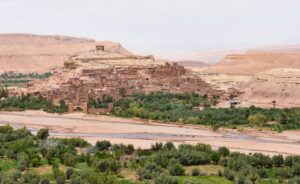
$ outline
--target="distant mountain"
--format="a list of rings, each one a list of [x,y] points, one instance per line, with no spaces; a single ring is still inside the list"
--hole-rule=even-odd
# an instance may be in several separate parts
[[[198,61],[194,61],[184,60],[182,61],[177,61],[175,62],[183,66],[187,67],[200,68],[205,67],[210,65],[204,62]]]
[[[169,60],[178,61],[200,61],[204,63],[210,64],[214,64],[219,62],[227,55],[234,53],[244,53],[245,51],[246,50],[232,49],[225,49],[223,50],[214,50],[204,51],[194,52],[184,53],[174,54],[170,53],[164,54],[159,55],[158,57],[163,58],[165,58]]]

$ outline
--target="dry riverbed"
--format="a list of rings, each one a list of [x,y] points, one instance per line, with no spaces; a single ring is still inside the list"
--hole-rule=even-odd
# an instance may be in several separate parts
[[[233,150],[249,153],[250,152],[261,152],[272,155],[276,154],[293,155],[300,155],[300,131],[287,131],[280,133],[268,131],[259,131],[251,129],[246,129],[241,132],[235,130],[225,129],[221,129],[214,131],[209,128],[202,126],[179,125],[150,122],[146,122],[139,120],[125,119],[106,116],[90,115],[81,113],[65,114],[61,115],[55,114],[50,114],[40,111],[25,111],[23,112],[0,112],[0,125],[9,124],[15,127],[20,127],[25,126],[34,133],[41,128],[47,127],[50,131],[50,135],[56,137],[80,137],[85,139],[91,143],[94,143],[98,140],[108,140],[114,143],[133,144],[137,147],[146,148],[150,147],[152,143],[171,141],[176,144],[189,143],[187,144],[205,143],[210,144],[215,148],[222,146],[226,146]]]

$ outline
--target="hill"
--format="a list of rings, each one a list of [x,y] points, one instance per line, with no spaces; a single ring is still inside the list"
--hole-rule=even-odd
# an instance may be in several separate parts
[[[258,74],[254,76],[252,80],[246,84],[244,90],[244,94],[240,97],[245,103],[246,106],[252,105],[264,107],[273,107],[273,101],[276,101],[277,107],[293,107],[300,106],[300,100],[298,97],[300,93],[300,69],[288,68],[280,68],[278,69],[274,69],[263,72]]]
[[[107,50],[121,53],[130,55],[131,54],[118,43],[107,41],[96,42],[95,40],[84,38],[71,37],[67,36],[45,35],[21,34],[0,34],[0,73],[7,71],[13,71],[23,73],[28,73],[35,72],[40,73],[47,72],[55,68],[63,65],[64,61],[73,55],[89,50],[94,49],[96,45],[104,45]]]
[[[269,50],[249,51],[243,54],[232,54],[228,55],[221,61],[209,69],[214,73],[233,74],[252,75],[268,70],[278,68],[300,68],[300,50],[296,49],[286,50],[277,49],[275,50]]]

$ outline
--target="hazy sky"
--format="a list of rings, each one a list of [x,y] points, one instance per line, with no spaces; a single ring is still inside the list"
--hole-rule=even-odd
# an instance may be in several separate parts
[[[0,33],[13,33],[20,32],[44,34],[58,34],[88,37],[100,40],[110,40],[119,42],[126,47],[135,52],[174,52],[197,51],[209,49],[230,48],[261,45],[292,44],[300,43],[300,0],[0,0]]]

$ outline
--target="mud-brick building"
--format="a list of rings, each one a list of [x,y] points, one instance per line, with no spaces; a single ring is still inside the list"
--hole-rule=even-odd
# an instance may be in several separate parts
[[[200,78],[196,76],[190,71],[186,69],[182,66],[175,63],[172,64],[163,62],[155,61],[151,55],[145,57],[133,55],[123,55],[119,53],[106,51],[104,47],[97,46],[95,50],[73,57],[66,61],[63,68],[61,70],[45,81],[30,85],[29,91],[41,94],[52,102],[56,104],[63,99],[69,106],[69,110],[71,113],[74,109],[79,108],[86,112],[105,112],[111,110],[111,105],[105,110],[94,110],[89,109],[88,104],[90,98],[101,101],[103,97],[108,96],[117,99],[137,93],[148,93],[160,91],[175,93],[190,92],[195,92],[200,94],[219,95],[220,91],[215,90]]]

